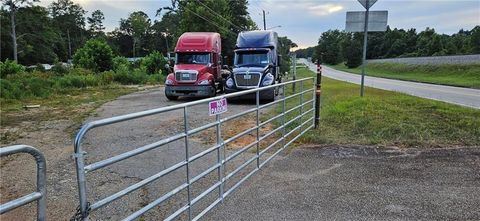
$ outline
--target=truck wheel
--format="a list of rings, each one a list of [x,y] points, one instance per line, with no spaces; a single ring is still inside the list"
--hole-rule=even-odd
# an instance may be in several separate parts
[[[271,93],[269,90],[269,93],[265,95],[263,99],[261,100],[268,102],[273,102],[275,99],[275,94],[276,94],[275,90],[271,90]]]
[[[167,99],[171,101],[174,101],[178,99],[178,96],[174,96],[166,95]]]

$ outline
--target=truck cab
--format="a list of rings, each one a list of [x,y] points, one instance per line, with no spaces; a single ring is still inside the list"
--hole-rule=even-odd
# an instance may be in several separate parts
[[[223,88],[221,70],[222,65],[221,46],[221,39],[219,33],[207,32],[186,32],[179,37],[175,50],[175,62],[173,72],[168,75],[165,84],[165,95],[170,100],[176,100],[179,96],[190,97],[208,97],[215,96],[217,91]]]
[[[278,48],[278,36],[276,32],[270,31],[247,31],[239,33],[236,45],[233,72],[226,80],[225,91],[227,93],[232,93],[238,91],[272,85],[281,82],[281,76],[279,71],[280,63],[280,59],[277,52]],[[277,90],[273,88],[260,91],[260,99],[272,101],[275,97]]]

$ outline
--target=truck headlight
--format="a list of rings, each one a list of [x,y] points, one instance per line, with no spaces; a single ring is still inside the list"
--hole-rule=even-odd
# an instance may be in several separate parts
[[[167,79],[166,78],[165,85],[173,85],[173,81],[169,79]]]
[[[230,88],[233,87],[234,83],[232,78],[228,78],[226,82],[226,86]]]
[[[262,86],[267,86],[272,84],[274,79],[274,77],[271,73],[267,73],[264,78],[262,84]]]
[[[209,85],[210,83],[210,81],[208,80],[203,80],[199,82],[198,85]]]

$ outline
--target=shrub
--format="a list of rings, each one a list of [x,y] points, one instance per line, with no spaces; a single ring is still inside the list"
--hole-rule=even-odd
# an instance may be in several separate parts
[[[127,84],[125,85],[132,84],[142,84],[147,82],[148,78],[148,77],[144,69],[138,68],[137,68],[130,72],[129,70],[123,69],[116,71],[114,77],[114,81],[115,81],[121,84]]]
[[[74,63],[76,66],[92,70],[95,72],[101,72],[106,71],[111,69],[113,65],[113,52],[111,48],[104,40],[97,39],[93,39],[86,42],[86,43],[82,48],[78,49],[73,58]]]
[[[134,61],[130,63],[130,69],[132,70],[138,68],[142,67],[141,66],[142,60],[144,59],[140,58],[136,60],[134,60]]]
[[[141,66],[145,68],[147,74],[152,75],[150,74],[154,74],[161,73],[161,71],[165,66],[166,63],[167,65],[167,61],[161,53],[157,51],[154,51],[142,59],[141,64]]]
[[[101,84],[102,84],[101,79],[101,78],[102,77],[91,74],[89,75],[66,75],[57,79],[57,87],[61,89],[68,88],[84,88],[90,86],[97,86]]]
[[[162,83],[166,80],[166,76],[161,74],[152,74],[154,75],[149,75],[146,83],[149,84],[157,84]]]
[[[21,99],[23,96],[23,92],[20,86],[20,84],[10,81],[11,80],[0,79],[0,97],[8,99]]]
[[[100,77],[102,85],[106,85],[110,84],[114,82],[115,72],[111,71],[108,71],[100,73]]]
[[[39,63],[34,66],[36,66],[35,69],[36,71],[45,72],[46,70],[44,66],[42,65],[44,64]]]
[[[39,78],[33,77],[35,78],[26,78],[24,84],[26,93],[29,97],[30,96],[45,98],[47,97],[52,93],[53,89],[54,81],[50,79],[45,79]]]
[[[72,68],[74,69],[70,69],[69,74],[72,75],[92,75],[93,73],[92,71],[87,69],[81,68]]]
[[[113,70],[116,71],[121,68],[127,67],[126,68],[128,69],[130,65],[130,62],[124,57],[118,56],[114,58],[113,59]]]
[[[21,73],[25,71],[25,67],[19,64],[18,64],[14,61],[8,59],[4,62],[0,62],[0,77],[3,78],[4,78],[9,75],[13,75]]]
[[[51,71],[57,74],[58,75],[62,76],[68,73],[69,72],[69,68],[60,62],[57,62],[51,69]]]

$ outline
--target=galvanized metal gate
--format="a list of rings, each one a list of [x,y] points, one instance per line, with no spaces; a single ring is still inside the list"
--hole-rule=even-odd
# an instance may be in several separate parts
[[[30,146],[24,145],[14,145],[0,148],[0,157],[16,154],[22,153],[26,153],[32,155],[35,159],[37,166],[36,191],[27,195],[5,203],[0,205],[0,215],[10,211],[14,209],[31,203],[37,201],[37,220],[42,221],[46,221],[46,161],[44,155],[39,151],[35,148]]]
[[[185,180],[181,185],[173,187],[168,192],[124,218],[124,220],[133,220],[140,217],[148,211],[155,208],[182,191],[186,191],[188,195],[182,207],[165,217],[156,217],[156,219],[172,220],[181,216],[185,219],[192,220],[198,220],[213,208],[274,157],[314,126],[314,119],[315,95],[314,86],[315,78],[310,77],[269,86],[176,105],[129,114],[90,122],[83,126],[77,135],[75,141],[75,155],[79,194],[79,219],[87,219],[91,214],[113,202],[180,169],[186,169]],[[92,129],[176,110],[183,110],[183,132],[174,135],[166,138],[99,161],[87,164],[85,162],[86,153],[82,147],[82,143],[88,131]],[[172,142],[183,140],[185,148],[185,156],[183,160],[124,189],[95,202],[89,202],[89,191],[87,187],[87,174],[138,155],[164,146]],[[255,95],[256,99],[254,107],[236,114],[227,113],[216,115],[215,121],[192,129],[188,124],[189,110],[192,106],[206,103],[224,98],[230,99],[247,95]],[[215,130],[216,141],[214,145],[190,157],[189,145],[191,136],[212,128]],[[228,138],[223,137],[222,124],[249,114],[255,114],[256,125]],[[195,176],[191,174],[193,162],[203,160],[205,155],[216,152],[217,156],[215,164]],[[257,134],[254,141],[236,150],[225,152],[226,145],[249,133]],[[193,196],[191,186],[206,176],[216,172],[217,177],[214,185],[204,186],[200,194]],[[260,100],[260,92],[274,88],[282,92],[283,96],[278,96],[276,100],[270,103],[262,104]],[[206,205],[200,212],[196,213],[192,210],[192,206],[199,203],[202,199],[214,191],[219,192],[213,202]],[[250,158],[230,171],[226,171],[226,164],[243,154]],[[264,121],[260,115],[260,111],[270,107],[273,116]],[[240,173],[241,178],[228,189],[225,184]],[[272,123],[275,127],[261,135],[260,128]],[[297,84],[298,91],[290,92],[293,84]],[[255,165],[251,171],[243,171],[251,164]],[[261,142],[268,142],[268,146],[260,147]],[[278,150],[272,152],[272,148],[279,146]],[[261,160],[262,155],[267,159]]]

